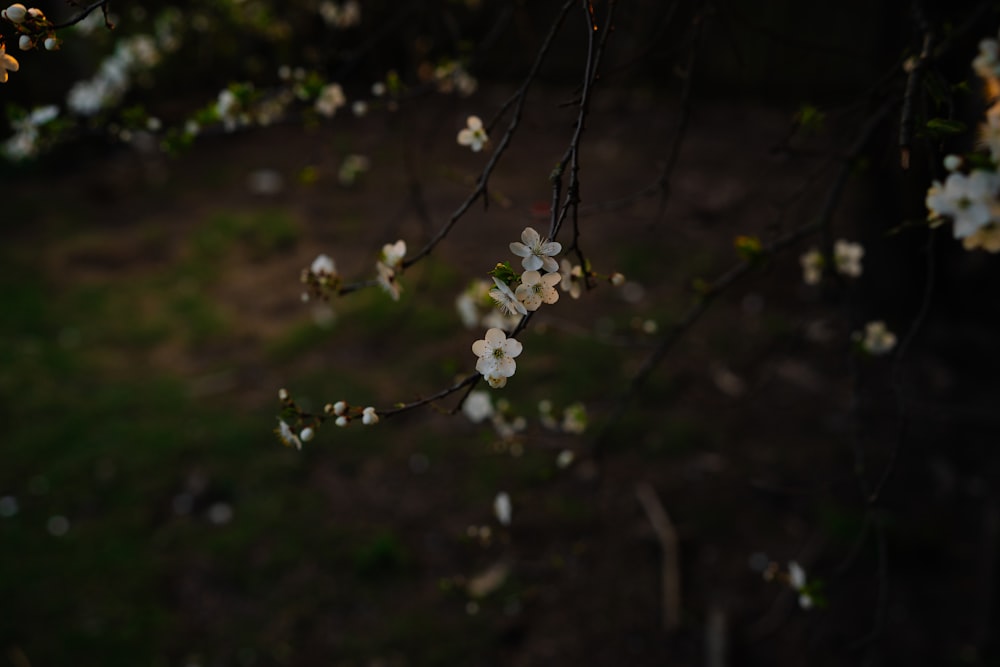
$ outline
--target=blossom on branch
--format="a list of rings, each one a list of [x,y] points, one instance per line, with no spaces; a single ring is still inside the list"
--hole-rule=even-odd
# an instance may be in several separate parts
[[[547,273],[559,272],[559,265],[553,257],[562,251],[562,247],[560,243],[543,239],[534,228],[526,227],[521,234],[521,242],[512,242],[509,247],[512,253],[522,258],[522,267],[528,271],[536,271],[543,268]]]
[[[480,151],[489,140],[480,118],[473,115],[467,118],[467,127],[461,130],[457,136],[457,140],[460,145],[468,146],[475,152]]]
[[[968,175],[957,172],[950,174],[943,184],[938,181],[934,181],[928,191],[925,202],[930,214],[931,221],[943,217],[952,219],[954,238],[960,239],[970,236],[992,221],[992,206],[996,204],[996,197],[1000,184],[1000,174],[977,169]]]
[[[515,295],[528,311],[536,311],[543,303],[552,304],[558,301],[559,295],[554,286],[561,281],[561,275],[557,273],[550,273],[543,275],[536,271],[525,271],[521,277],[521,284],[516,288]]]
[[[289,425],[283,420],[279,420],[279,427],[275,431],[275,432],[283,444],[289,447],[294,446],[300,451],[302,447],[302,441],[298,435],[296,435]]]
[[[526,315],[527,311],[526,307],[516,296],[509,286],[500,279],[493,277],[496,287],[488,292],[489,294],[503,314],[511,316],[516,312],[522,315]]]
[[[385,244],[376,265],[378,282],[394,301],[398,301],[401,293],[401,287],[396,276],[402,268],[402,261],[406,253],[406,246],[405,241],[399,240],[394,244]]]
[[[496,328],[492,328],[487,331],[483,340],[476,341],[472,346],[473,353],[479,358],[476,365],[476,370],[482,374],[492,388],[499,388],[505,386],[507,379],[515,374],[516,366],[514,359],[522,353],[522,344],[515,339],[508,338],[502,330]]]
[[[561,259],[559,266],[559,272],[561,276],[561,280],[559,284],[562,291],[568,292],[571,298],[576,299],[580,297],[582,291],[581,286],[583,282],[583,271],[581,265],[573,265],[566,259]]]

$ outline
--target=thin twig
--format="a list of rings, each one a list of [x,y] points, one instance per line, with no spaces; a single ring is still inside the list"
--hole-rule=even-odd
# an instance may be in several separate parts
[[[402,265],[405,270],[432,252],[474,203],[486,193],[489,179],[510,142],[520,122],[528,90],[546,57],[563,22],[575,0],[567,0],[552,26],[529,72],[517,93],[515,107],[507,129],[480,175],[472,192],[452,214],[449,219],[426,245],[413,256],[405,260]]]
[[[757,262],[744,260],[723,273],[713,281],[701,287],[698,297],[678,323],[671,327],[665,334],[657,347],[647,358],[633,377],[629,387],[619,400],[615,409],[594,442],[595,453],[599,452],[606,444],[612,432],[653,371],[676,343],[700,318],[714,299],[756,268]],[[875,130],[893,105],[889,101],[881,105],[869,118],[861,130],[826,197],[817,219],[779,237],[762,248],[761,255],[765,258],[798,241],[817,232],[828,225],[841,199],[849,177],[854,166],[854,159],[859,157]]]

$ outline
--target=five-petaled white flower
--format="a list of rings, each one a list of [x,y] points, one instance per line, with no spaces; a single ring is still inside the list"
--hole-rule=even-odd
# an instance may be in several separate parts
[[[515,295],[528,311],[537,310],[542,303],[552,304],[558,301],[559,295],[554,286],[561,280],[561,275],[557,273],[550,273],[543,275],[536,271],[525,271],[521,277],[521,284],[516,288]]]
[[[493,389],[505,386],[507,379],[515,374],[516,366],[514,359],[522,353],[522,344],[515,339],[508,338],[502,330],[496,328],[492,328],[487,331],[483,340],[478,340],[472,344],[472,352],[479,358],[476,365],[476,370],[481,373]]]
[[[19,70],[19,63],[15,58],[6,53],[4,45],[0,44],[0,83],[6,83],[8,79],[8,72],[15,72]]]
[[[302,447],[302,442],[299,437],[284,420],[279,419],[279,426],[275,432],[285,446],[294,446],[300,451]]]
[[[463,129],[458,133],[457,140],[460,145],[468,146],[475,152],[479,152],[489,140],[481,120],[478,116],[472,115],[467,118],[467,127]]]
[[[997,193],[1000,188],[1000,174],[983,170],[974,170],[969,176],[958,172],[950,173],[943,185],[936,180],[929,189],[926,198],[926,205],[930,212],[931,218],[944,217],[952,218],[954,225],[953,232],[956,239],[964,238],[973,234],[991,221],[992,216],[991,205],[995,202]]]
[[[527,315],[527,310],[525,306],[516,296],[509,286],[500,279],[493,277],[496,287],[489,292],[490,297],[494,300],[502,312],[507,315],[512,315],[516,312],[522,315]]]
[[[858,277],[862,274],[861,259],[865,253],[862,244],[849,242],[843,239],[839,239],[834,244],[834,261],[838,272],[849,277]]]
[[[535,229],[527,226],[522,233],[521,238],[522,242],[515,242],[510,244],[510,249],[512,253],[522,258],[522,265],[525,270],[536,271],[543,268],[547,273],[558,272],[559,266],[553,256],[561,252],[562,248],[560,243],[543,239]]]

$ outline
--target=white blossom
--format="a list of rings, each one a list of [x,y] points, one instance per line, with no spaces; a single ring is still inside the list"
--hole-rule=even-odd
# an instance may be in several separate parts
[[[864,249],[861,244],[849,242],[843,239],[839,239],[834,244],[834,261],[838,272],[849,277],[859,277],[862,273],[861,260],[864,254]]]
[[[279,419],[279,426],[276,432],[279,438],[285,446],[294,446],[301,451],[302,444],[301,440],[284,420]]]
[[[494,300],[501,312],[507,315],[512,315],[516,312],[526,316],[527,310],[523,303],[520,302],[508,285],[498,278],[493,277],[494,282],[496,287],[489,292],[490,297]]]
[[[537,310],[543,302],[547,304],[552,304],[558,301],[559,295],[554,286],[561,280],[561,275],[557,273],[550,273],[543,275],[536,271],[525,271],[521,277],[521,284],[515,289],[515,296],[524,306],[529,311]]]
[[[495,515],[500,524],[504,526],[509,526],[512,518],[512,505],[509,495],[505,492],[499,492],[494,499],[493,507]]]
[[[503,387],[506,383],[506,379],[514,375],[516,368],[515,358],[521,354],[523,345],[515,339],[508,338],[502,330],[493,327],[487,331],[483,340],[477,340],[472,346],[473,353],[479,358],[476,365],[476,370],[481,373],[493,389]]]
[[[362,416],[362,421],[364,425],[373,425],[379,423],[379,417],[374,407],[369,406],[363,409]]]
[[[457,136],[457,140],[460,145],[469,147],[475,152],[480,151],[489,140],[481,120],[478,116],[472,115],[467,118],[467,127],[461,130]]]
[[[320,253],[312,263],[310,269],[311,273],[317,276],[334,275],[337,273],[334,261],[328,256]]]
[[[800,256],[799,260],[803,273],[803,281],[808,285],[816,285],[821,281],[824,262],[822,254],[818,249],[813,248]]]
[[[877,320],[866,323],[864,332],[855,332],[853,338],[860,343],[861,347],[867,352],[875,356],[879,356],[887,354],[892,351],[897,342],[896,335],[888,329],[884,321]]]
[[[926,204],[932,218],[945,217],[952,219],[954,225],[953,230],[955,238],[965,238],[990,222],[992,218],[992,208],[996,203],[996,197],[1000,184],[1000,174],[983,170],[975,170],[969,175],[956,172],[949,175],[944,184],[934,181],[926,196]]]
[[[794,590],[799,593],[799,605],[804,609],[811,609],[814,605],[814,601],[807,588],[807,580],[805,571],[797,562],[791,561],[788,565],[789,586]]]
[[[469,393],[462,405],[462,411],[468,419],[474,423],[479,423],[488,418],[491,418],[495,413],[491,398],[488,392],[476,390]]]
[[[582,291],[581,286],[583,282],[583,273],[581,265],[573,265],[566,259],[561,259],[559,265],[559,272],[562,278],[559,284],[562,291],[568,292],[571,298],[576,299],[580,297]]]
[[[332,83],[323,87],[317,97],[315,104],[316,111],[322,115],[329,118],[333,117],[338,109],[346,104],[346,100],[341,86],[337,83]]]
[[[521,234],[521,242],[512,242],[509,247],[512,253],[522,258],[522,265],[525,270],[532,271],[543,269],[549,273],[559,271],[559,265],[553,257],[562,251],[562,247],[560,243],[543,239],[534,228],[526,227]]]

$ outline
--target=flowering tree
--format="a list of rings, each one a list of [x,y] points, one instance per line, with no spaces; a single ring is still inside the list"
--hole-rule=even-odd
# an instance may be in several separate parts
[[[301,271],[302,302],[335,305],[375,290],[393,305],[443,298],[410,277],[474,224],[480,206],[491,229],[481,237],[506,239],[481,250],[492,257],[444,298],[457,310],[450,337],[466,351],[450,381],[428,393],[403,379],[371,405],[348,395],[300,396],[293,386],[275,388],[279,402],[274,432],[281,443],[300,451],[336,439],[334,426],[393,428],[396,417],[430,409],[486,425],[495,441],[520,448],[536,433],[560,435],[550,457],[558,471],[606,457],[671,351],[682,345],[711,307],[758,277],[776,271],[795,276],[797,291],[843,314],[835,327],[809,334],[847,349],[846,384],[851,395],[848,442],[864,520],[845,567],[870,543],[879,552],[874,636],[882,632],[889,612],[884,495],[906,444],[913,407],[900,375],[929,315],[937,254],[960,250],[976,262],[1000,251],[1000,45],[987,35],[997,22],[985,2],[967,17],[929,17],[914,9],[915,40],[899,40],[905,54],[857,100],[821,105],[802,103],[774,152],[799,164],[822,162],[766,220],[738,221],[730,266],[709,278],[691,274],[665,326],[643,311],[643,292],[667,289],[663,265],[641,282],[621,270],[607,246],[615,216],[633,215],[656,244],[678,190],[682,190],[685,153],[707,25],[740,17],[736,9],[701,3],[550,2],[528,8],[478,1],[441,3],[424,29],[440,38],[413,37],[405,28],[423,3],[299,2],[223,2],[214,7],[125,8],[118,18],[104,0],[57,10],[12,4],[2,14],[0,81],[9,87],[41,77],[81,44],[106,42],[105,55],[53,96],[42,86],[16,89],[3,155],[11,165],[43,159],[92,139],[145,152],[172,154],[199,150],[199,142],[211,136],[248,137],[271,126],[317,127],[377,115],[403,118],[428,95],[461,101],[465,112],[442,132],[449,147],[459,146],[475,164],[476,175],[444,216],[431,211],[422,197],[420,170],[410,168],[412,207],[421,231],[405,238],[387,237],[357,273],[338,270],[348,262],[332,248],[315,248],[315,260]],[[662,68],[615,81],[661,47],[669,35],[671,130],[643,171],[650,179],[602,199],[588,197],[608,175],[601,171],[601,139],[589,129],[594,107],[634,85],[662,84]],[[625,380],[557,406],[542,388],[532,418],[508,398],[529,389],[523,368],[584,366],[589,360],[534,350],[532,344],[559,326],[571,303],[600,304],[609,293],[635,311],[627,327],[603,327],[589,310],[576,323],[590,337],[612,339],[631,351]],[[573,86],[559,147],[543,164],[508,164],[516,153],[531,96],[547,71],[573,67]],[[884,230],[865,230],[838,214],[850,192],[872,176],[872,156],[885,157],[889,145],[894,158],[891,173],[921,194],[899,204],[904,213]],[[923,247],[919,306],[905,314],[858,289],[873,263],[918,238]],[[793,596],[804,611],[825,607],[830,561],[814,553],[755,558],[752,568]],[[651,487],[635,479],[637,496],[664,555],[662,613],[668,632],[682,627],[677,528]],[[872,369],[889,369],[899,423],[893,444],[877,453],[878,468],[868,466],[860,396]],[[519,19],[529,22],[532,50],[513,73],[499,71],[493,44]],[[194,44],[206,50],[205,60],[230,66],[223,88],[210,76],[197,76],[189,91],[172,68]],[[497,182],[505,171],[528,172],[535,188],[528,216],[511,214]],[[500,530],[510,530],[518,518],[518,490],[496,488],[492,509]],[[372,167],[372,157],[350,152],[336,175],[340,187],[353,188]],[[479,91],[478,69],[517,78],[511,93],[497,102]],[[747,383],[726,367],[711,371],[713,384],[725,395],[744,396]],[[240,69],[232,36],[246,35],[265,54],[256,65]],[[485,596],[507,577],[507,564],[467,587],[474,598]],[[973,146],[955,100],[977,110],[979,142]],[[158,85],[184,92],[184,101],[173,105],[155,95]],[[251,186],[262,194],[282,187],[265,173]],[[422,353],[400,330],[398,345]],[[948,78],[950,66],[965,63],[956,81]],[[825,564],[806,573],[806,558]],[[666,250],[659,248],[654,263],[665,263]]]

